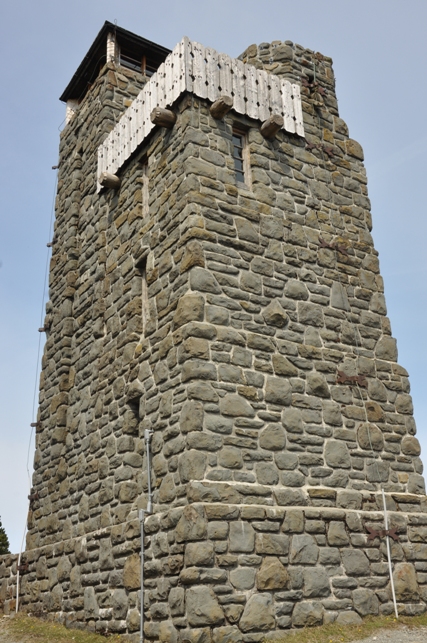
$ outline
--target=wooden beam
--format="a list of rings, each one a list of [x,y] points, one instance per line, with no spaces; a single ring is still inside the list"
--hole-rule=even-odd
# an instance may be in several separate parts
[[[233,107],[233,101],[232,97],[226,95],[222,95],[210,106],[210,113],[214,119],[222,119],[229,110]]]
[[[151,122],[162,127],[165,127],[172,130],[177,118],[175,113],[171,110],[157,107],[152,110],[150,116]]]
[[[283,127],[284,121],[283,117],[278,114],[274,114],[269,118],[262,123],[260,130],[262,135],[267,139],[273,139],[279,130]]]
[[[121,183],[121,179],[117,176],[113,174],[106,172],[102,172],[99,178],[99,184],[103,187],[116,190],[120,187]]]

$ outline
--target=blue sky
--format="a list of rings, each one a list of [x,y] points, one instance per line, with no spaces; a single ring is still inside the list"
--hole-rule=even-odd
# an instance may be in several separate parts
[[[54,192],[59,136],[66,110],[58,99],[105,20],[116,21],[118,25],[171,49],[184,35],[236,57],[250,44],[288,39],[333,58],[341,117],[348,123],[350,135],[364,147],[374,225],[373,236],[379,253],[390,319],[399,350],[399,362],[409,370],[419,438],[427,455],[426,335],[424,318],[427,312],[426,208],[427,138],[424,126],[427,92],[425,27],[427,15],[427,3],[423,0],[325,0],[271,1],[267,3],[251,0],[185,0],[154,3],[123,0],[119,3],[108,0],[37,0],[17,0],[2,7],[3,32],[0,47],[2,53],[0,195],[0,513],[14,552],[19,550],[26,519],[28,486],[27,454],[30,449],[30,467],[34,445],[30,442],[34,387],[39,364],[38,351],[40,317]]]

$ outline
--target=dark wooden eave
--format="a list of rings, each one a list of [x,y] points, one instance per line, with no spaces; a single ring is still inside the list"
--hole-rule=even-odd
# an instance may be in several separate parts
[[[82,99],[98,75],[99,71],[106,61],[106,46],[108,33],[114,32],[120,48],[133,58],[139,60],[145,55],[151,67],[158,68],[165,59],[171,50],[145,39],[110,22],[106,21],[88,51],[60,98],[64,102],[71,99],[78,100]]]

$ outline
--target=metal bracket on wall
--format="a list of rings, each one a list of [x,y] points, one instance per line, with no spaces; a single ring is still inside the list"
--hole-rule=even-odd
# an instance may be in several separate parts
[[[368,385],[365,375],[360,375],[360,374],[352,376],[348,375],[342,371],[338,370],[336,384],[355,384],[361,387],[367,387]]]
[[[368,537],[368,541],[374,540],[376,537],[383,538],[387,536],[391,537],[394,540],[398,542],[399,538],[396,532],[397,528],[385,529],[376,530],[366,525],[365,527],[369,533]]]

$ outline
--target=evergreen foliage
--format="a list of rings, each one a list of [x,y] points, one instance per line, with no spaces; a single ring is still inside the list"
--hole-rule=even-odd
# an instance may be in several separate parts
[[[10,552],[9,547],[9,541],[6,533],[3,527],[2,528],[1,517],[0,519],[0,555],[7,554],[11,553]]]

